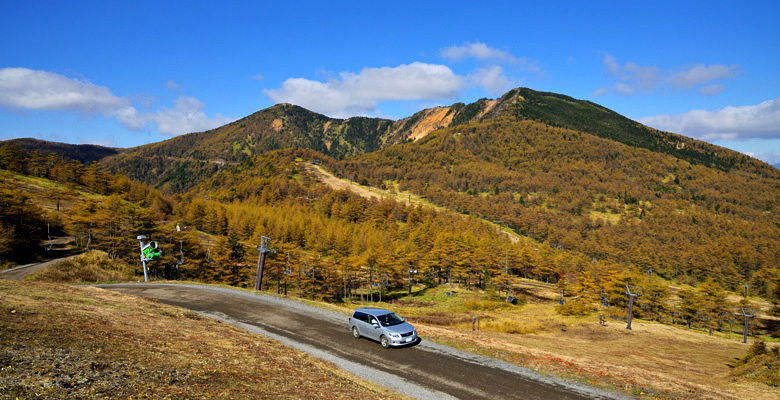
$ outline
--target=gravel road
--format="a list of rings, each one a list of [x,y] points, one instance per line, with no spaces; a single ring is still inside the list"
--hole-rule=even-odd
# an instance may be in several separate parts
[[[539,375],[533,371],[495,359],[476,355],[423,340],[416,345],[385,350],[377,343],[366,339],[354,339],[348,330],[347,315],[316,308],[297,301],[273,296],[205,286],[166,284],[119,284],[96,286],[107,289],[157,299],[164,303],[183,307],[238,325],[250,331],[264,335],[333,363],[343,369],[408,396],[424,399],[555,399],[623,399],[627,397],[601,391],[579,384]]]

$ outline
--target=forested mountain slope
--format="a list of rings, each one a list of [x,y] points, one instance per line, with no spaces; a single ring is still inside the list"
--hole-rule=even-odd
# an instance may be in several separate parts
[[[22,149],[31,155],[38,153],[44,157],[54,153],[59,157],[65,158],[77,161],[85,166],[89,166],[92,162],[101,160],[105,158],[120,153],[121,149],[89,144],[76,145],[42,140],[30,138],[22,138],[20,139],[12,139],[5,141],[0,141],[0,146],[9,145]]]
[[[436,130],[476,122],[487,122],[495,119],[530,120],[591,134],[635,147],[672,155],[693,164],[710,166],[726,171],[737,169],[748,170],[764,175],[776,174],[776,170],[761,162],[739,153],[671,133],[656,131],[591,102],[578,100],[559,94],[539,92],[524,88],[511,90],[500,98],[493,100],[483,99],[468,105],[460,103],[421,111],[408,118],[395,121],[375,118],[357,117],[344,120],[330,118],[290,104],[279,104],[224,126],[209,131],[187,134],[164,141],[126,150],[103,160],[112,170],[119,171],[169,192],[182,192],[215,173],[222,166],[235,164],[253,155],[269,151],[288,148],[312,149],[337,159],[346,159],[402,143],[419,140]]]
[[[531,121],[519,121],[514,118],[497,118],[484,122],[455,126],[437,131],[416,142],[394,146],[369,154],[327,164],[336,173],[383,188],[394,184],[458,212],[501,222],[521,234],[554,248],[569,250],[582,256],[555,272],[559,276],[579,272],[602,260],[641,272],[651,268],[665,278],[695,283],[714,276],[724,287],[733,288],[753,278],[760,291],[772,291],[761,278],[773,273],[780,255],[780,174],[773,168],[750,162],[755,168],[723,170],[722,165],[710,166],[698,164],[664,153],[632,146],[590,134]]]
[[[278,149],[293,148],[312,149],[339,158],[373,151],[381,147],[383,135],[389,135],[397,123],[389,120],[357,117],[346,120],[332,119],[289,104],[280,104],[256,113],[227,125],[213,130],[182,135],[162,142],[137,147],[105,160],[106,165],[115,170],[123,171],[133,178],[141,180],[173,192],[181,192],[210,176],[222,166],[233,165],[254,155]]]

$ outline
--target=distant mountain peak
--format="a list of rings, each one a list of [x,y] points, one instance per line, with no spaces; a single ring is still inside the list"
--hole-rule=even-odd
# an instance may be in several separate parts
[[[587,133],[635,147],[668,154],[695,164],[700,164],[724,170],[746,168],[766,174],[776,174],[776,169],[769,170],[767,165],[739,153],[679,135],[652,129],[595,103],[556,93],[541,92],[526,88],[515,88],[496,99],[484,98],[470,104],[459,103],[422,110],[409,117],[395,121],[387,119],[367,117],[331,118],[290,103],[280,103],[218,128],[176,137],[163,142],[137,147],[106,159],[107,164],[117,170],[124,170],[130,176],[173,191],[183,190],[214,173],[212,160],[221,160],[230,163],[240,162],[254,155],[274,150],[289,148],[303,148],[315,150],[337,159],[342,159],[372,152],[398,144],[419,141],[437,130],[466,124],[485,123],[502,118],[537,121],[552,126]],[[147,168],[148,163],[153,163],[155,168]]]

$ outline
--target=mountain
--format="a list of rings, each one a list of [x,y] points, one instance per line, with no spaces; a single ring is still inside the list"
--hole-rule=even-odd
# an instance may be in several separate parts
[[[777,276],[775,260],[780,259],[780,170],[745,155],[672,133],[656,131],[591,102],[520,88],[497,99],[427,109],[399,121],[360,117],[336,120],[289,104],[276,105],[214,130],[180,136],[166,141],[128,149],[103,159],[109,167],[173,193],[176,217],[205,232],[256,242],[259,234],[279,239],[293,250],[348,260],[355,265],[378,258],[399,259],[421,270],[433,270],[437,281],[442,281],[448,268],[479,278],[479,272],[459,270],[482,265],[494,272],[499,270],[494,254],[503,252],[517,275],[552,281],[589,273],[597,280],[626,271],[646,271],[680,283],[701,283],[711,278],[732,291],[746,282],[760,294],[769,295]],[[319,185],[302,165],[302,160],[317,158],[334,174],[390,192],[408,202],[366,200]],[[496,248],[506,238],[495,231],[498,224],[520,236],[516,247]],[[411,196],[421,200],[412,206]]]
[[[428,109],[397,121],[376,118],[360,117],[336,120],[290,104],[279,104],[213,130],[182,135],[162,142],[131,148],[103,160],[114,171],[124,171],[129,177],[141,180],[169,192],[182,192],[213,174],[223,166],[235,164],[253,155],[284,148],[303,148],[315,150],[337,159],[343,159],[371,152],[397,144],[422,139],[435,130],[470,123],[501,119],[538,121],[554,127],[562,127],[594,135],[635,147],[668,154],[695,164],[711,166],[725,171],[745,168],[761,173],[766,170],[767,165],[740,153],[675,134],[654,130],[589,101],[576,100],[564,95],[534,91],[525,87],[510,91],[500,98],[493,100],[483,99],[471,104],[456,103],[451,106]]]
[[[431,109],[391,124],[373,143],[378,149],[371,151],[362,150],[334,157],[322,153],[321,161],[333,174],[398,194],[407,193],[455,213],[502,225],[539,247],[527,254],[542,254],[542,248],[559,250],[559,254],[514,261],[527,276],[554,281],[567,274],[580,275],[583,270],[646,271],[684,283],[699,283],[714,276],[722,286],[733,290],[747,281],[759,291],[770,290],[765,282],[780,254],[780,170],[736,152],[674,134],[653,130],[594,104],[554,94],[517,89],[498,99]],[[255,155],[200,182],[187,196],[192,199],[208,196],[222,203],[253,202],[273,204],[281,198],[290,197],[297,202],[316,199],[314,187],[299,188],[307,177],[291,160],[320,158],[314,150],[298,149],[295,154],[271,152]],[[237,207],[224,226],[245,226]],[[374,206],[369,206],[363,211],[350,214],[356,222]],[[342,214],[346,205],[330,213]]]
[[[55,142],[46,141],[32,138],[22,138],[18,139],[12,139],[0,142],[0,145],[12,145],[24,150],[31,155],[35,150],[39,151],[44,155],[55,153],[62,157],[78,161],[86,166],[95,161],[99,161],[107,157],[120,153],[122,149],[113,148],[90,144],[85,144],[77,145]]]

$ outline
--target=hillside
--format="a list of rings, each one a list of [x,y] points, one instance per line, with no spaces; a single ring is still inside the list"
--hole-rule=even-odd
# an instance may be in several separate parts
[[[44,156],[55,153],[60,157],[77,161],[86,166],[95,161],[99,161],[107,157],[118,154],[121,150],[119,149],[89,144],[75,145],[29,138],[23,138],[21,139],[13,139],[5,141],[0,141],[0,146],[7,145],[13,145],[31,154],[38,150]]]
[[[290,104],[279,104],[213,130],[182,135],[162,142],[131,148],[104,159],[107,166],[168,192],[183,192],[212,175],[222,167],[240,162],[251,156],[269,151],[288,148],[312,149],[337,159],[346,159],[407,142],[420,140],[435,130],[471,123],[502,119],[538,121],[554,127],[563,127],[619,142],[634,147],[672,155],[693,164],[710,166],[726,171],[734,169],[748,170],[761,174],[772,174],[777,172],[765,164],[739,153],[671,133],[656,131],[591,102],[578,100],[562,95],[518,88],[495,100],[483,99],[468,105],[460,103],[421,111],[409,117],[396,121],[364,117],[333,119]]]
[[[631,146],[595,135],[530,121],[499,119],[442,129],[414,143],[403,144],[327,165],[341,176],[348,176],[381,188],[396,186],[424,197],[431,202],[461,213],[501,222],[520,234],[551,247],[579,254],[569,265],[555,268],[557,276],[578,272],[597,261],[611,263],[644,271],[650,269],[664,277],[694,283],[715,275],[723,287],[734,288],[749,281],[762,291],[773,290],[762,283],[780,255],[777,244],[780,240],[780,173],[771,167],[754,164],[760,173],[747,169],[723,169],[690,162],[664,153]],[[552,278],[549,273],[530,272],[540,279]],[[540,267],[528,264],[519,267],[532,272]]]
[[[2,399],[33,398],[61,399],[178,398],[198,399],[231,398],[253,399],[314,397],[324,393],[334,399],[368,398],[387,399],[403,397],[278,342],[193,312],[135,296],[125,295],[91,287],[0,280],[0,362],[3,367],[0,383]]]

